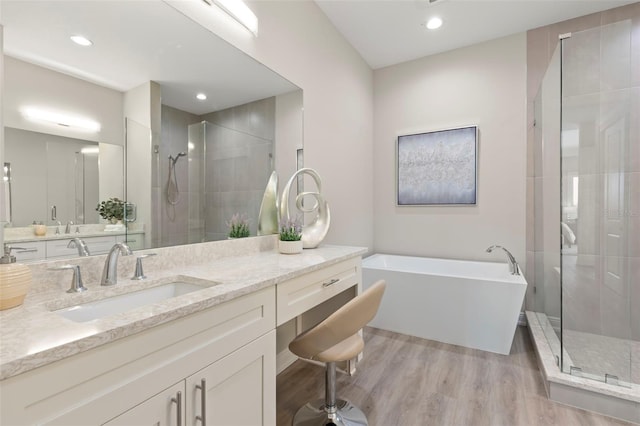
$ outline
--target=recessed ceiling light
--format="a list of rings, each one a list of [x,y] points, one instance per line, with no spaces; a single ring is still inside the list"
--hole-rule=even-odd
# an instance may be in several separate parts
[[[90,46],[93,44],[92,41],[83,36],[79,35],[74,35],[70,37],[72,41],[81,46]]]
[[[425,25],[427,29],[433,30],[441,27],[443,23],[442,19],[438,17],[432,17],[427,21],[426,25]]]
[[[207,98],[206,94],[202,93],[198,93],[196,96],[197,99],[200,100],[206,100]]]

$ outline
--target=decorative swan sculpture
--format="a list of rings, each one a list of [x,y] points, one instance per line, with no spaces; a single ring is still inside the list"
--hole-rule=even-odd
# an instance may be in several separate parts
[[[295,202],[296,209],[303,214],[307,214],[316,212],[316,217],[307,225],[302,228],[302,236],[303,248],[316,248],[322,241],[325,237],[329,229],[330,223],[330,212],[329,207],[322,194],[321,183],[321,179],[317,172],[310,168],[302,168],[293,174],[287,183],[282,192],[280,200],[280,221],[282,222],[291,220],[291,214],[289,208],[289,198],[291,186],[296,182],[298,176],[306,174],[310,175],[314,180],[317,188],[317,192],[303,192],[297,195]],[[314,206],[305,207],[303,201],[306,196],[311,196],[315,198]]]

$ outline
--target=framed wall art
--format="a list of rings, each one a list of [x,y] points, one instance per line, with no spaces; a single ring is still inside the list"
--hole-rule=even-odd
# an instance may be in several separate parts
[[[397,167],[397,206],[452,205],[477,205],[477,177],[478,131],[477,125],[458,128],[398,136],[396,149]]]

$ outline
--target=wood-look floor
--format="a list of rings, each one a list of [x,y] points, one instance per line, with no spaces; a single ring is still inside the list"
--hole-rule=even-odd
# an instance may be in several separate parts
[[[604,416],[556,403],[548,400],[528,332],[525,327],[518,327],[510,355],[505,356],[417,338],[372,328],[365,328],[365,357],[354,376],[338,374],[337,395],[351,401],[365,412],[371,426],[471,425],[527,425],[623,425],[627,423]],[[290,425],[296,410],[307,401],[324,397],[324,371],[322,367],[301,361],[297,361],[277,377],[277,426]]]

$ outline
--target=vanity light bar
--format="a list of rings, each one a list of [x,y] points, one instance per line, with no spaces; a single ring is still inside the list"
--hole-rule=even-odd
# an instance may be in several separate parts
[[[202,0],[209,5],[215,4],[239,22],[255,35],[258,33],[258,18],[242,0]]]
[[[54,112],[33,108],[25,108],[23,111],[24,116],[29,119],[35,121],[44,121],[66,127],[71,127],[93,132],[99,132],[101,128],[100,123],[79,117],[74,117]]]
[[[80,153],[85,154],[99,154],[99,147],[97,146],[93,146],[89,147],[85,147],[81,148]]]

